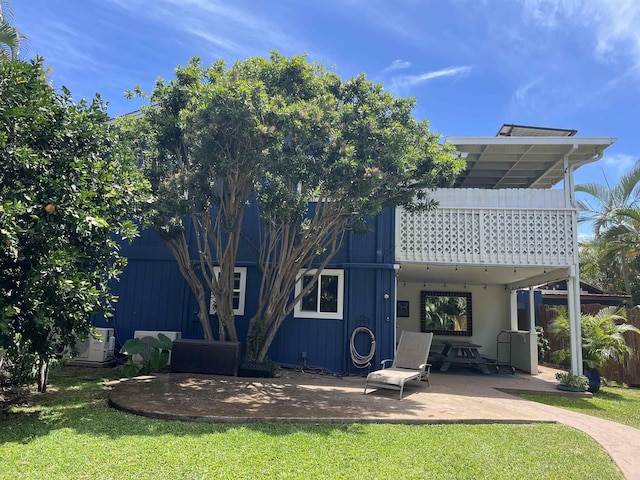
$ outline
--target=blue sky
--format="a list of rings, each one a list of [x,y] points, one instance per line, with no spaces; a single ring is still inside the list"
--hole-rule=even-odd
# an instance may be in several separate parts
[[[67,86],[76,99],[92,97],[98,91],[109,104],[109,113],[113,116],[135,110],[139,104],[124,98],[124,91],[138,85],[150,92],[157,77],[172,78],[174,68],[199,55],[206,65],[221,57],[229,63],[255,55],[267,55],[273,49],[287,55],[303,53],[334,68],[345,79],[363,72],[395,94],[417,98],[416,117],[430,119],[432,129],[444,136],[495,135],[503,123],[574,129],[582,136],[610,136],[618,139],[599,163],[577,170],[576,183],[615,181],[640,157],[640,0],[239,0],[226,2],[211,0],[93,0],[54,2],[50,0],[13,0],[14,24],[29,37],[27,58],[39,53],[53,69],[50,77],[56,87]]]

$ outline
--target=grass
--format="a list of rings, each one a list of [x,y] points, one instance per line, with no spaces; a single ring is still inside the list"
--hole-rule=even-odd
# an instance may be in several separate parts
[[[448,479],[452,478],[499,479],[543,478],[618,479],[624,478],[603,449],[585,434],[557,424],[505,425],[407,425],[211,424],[159,421],[111,410],[107,404],[108,387],[103,386],[104,370],[67,370],[52,373],[50,393],[28,397],[26,402],[8,407],[0,413],[0,479],[45,479],[169,478],[173,479],[306,478],[413,478]]]
[[[522,394],[517,396],[530,400],[586,414],[613,421],[640,429],[640,389],[635,389],[616,387],[601,387],[600,391],[591,398],[583,398],[529,394]]]

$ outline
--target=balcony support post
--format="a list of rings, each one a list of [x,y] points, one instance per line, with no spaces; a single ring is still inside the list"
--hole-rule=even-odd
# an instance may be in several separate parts
[[[518,330],[518,316],[517,295],[517,289],[511,289],[510,292],[510,330]]]
[[[570,343],[571,371],[575,374],[580,375],[583,373],[582,362],[582,347],[581,324],[580,297],[580,290],[579,281],[575,275],[575,269],[570,267],[567,282],[567,312],[569,317],[570,329]]]

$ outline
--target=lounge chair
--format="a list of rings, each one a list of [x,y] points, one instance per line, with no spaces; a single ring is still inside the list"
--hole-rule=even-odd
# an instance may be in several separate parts
[[[368,374],[365,385],[363,394],[366,394],[368,387],[399,390],[399,398],[401,400],[405,383],[411,380],[421,380],[426,379],[428,386],[431,365],[427,362],[434,333],[423,333],[402,331],[391,368],[384,368],[386,364],[393,361],[389,359],[382,361],[382,369]]]

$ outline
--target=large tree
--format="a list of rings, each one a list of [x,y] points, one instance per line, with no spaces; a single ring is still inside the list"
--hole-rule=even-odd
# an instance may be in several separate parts
[[[350,229],[360,234],[368,232],[367,220],[378,215],[386,208],[400,206],[411,209],[428,209],[436,205],[428,199],[427,191],[435,187],[450,186],[464,163],[452,156],[452,150],[439,144],[439,135],[430,132],[426,121],[418,122],[412,115],[414,99],[397,98],[361,75],[345,82],[336,81],[329,93],[309,100],[302,111],[308,122],[297,122],[289,127],[285,140],[292,139],[291,145],[286,144],[283,155],[273,158],[265,178],[256,185],[257,203],[261,218],[259,266],[262,272],[258,309],[250,321],[248,354],[258,360],[263,360],[281,324],[299,302],[311,293],[311,301],[322,292],[316,285],[323,268],[331,261],[340,248],[344,233]],[[302,282],[294,297],[296,282]]]
[[[74,103],[68,90],[57,93],[46,78],[42,58],[30,62],[16,61],[0,63],[0,264],[2,272],[0,287],[0,348],[4,348],[15,365],[22,365],[29,371],[34,363],[37,367],[39,391],[45,390],[49,361],[65,346],[75,346],[77,340],[85,338],[91,333],[90,315],[109,310],[113,298],[107,285],[123,268],[126,260],[119,256],[117,238],[133,238],[138,230],[130,217],[141,209],[142,202],[150,200],[148,184],[137,169],[134,152],[122,141],[116,128],[109,125],[104,103],[98,98]]]
[[[388,207],[433,208],[426,190],[450,184],[463,166],[448,147],[438,144],[439,137],[412,116],[413,100],[397,98],[360,76],[346,81],[317,63],[309,63],[304,56],[285,57],[273,52],[270,59],[252,58],[228,67],[221,61],[205,69],[197,59],[176,70],[176,79],[166,83],[158,81],[140,123],[145,134],[145,166],[157,196],[153,226],[167,242],[198,301],[205,338],[212,338],[206,293],[211,290],[216,300],[220,338],[237,339],[233,309],[233,280],[244,215],[249,204],[260,214],[259,263],[262,273],[258,310],[250,321],[247,355],[258,360],[263,359],[282,321],[314,286],[321,272],[340,247],[342,236],[348,229],[366,230],[366,221]],[[185,233],[185,218],[189,216],[197,243],[197,261],[191,259]],[[306,273],[310,274],[299,292],[293,296],[296,283]]]

